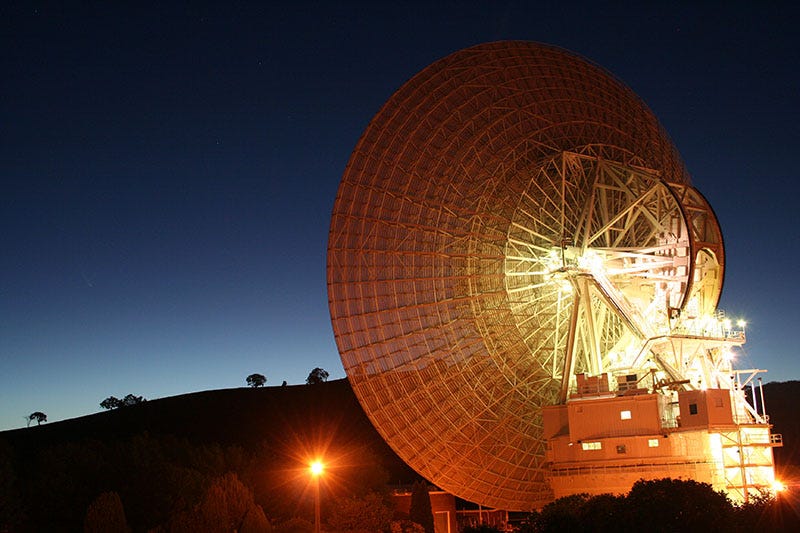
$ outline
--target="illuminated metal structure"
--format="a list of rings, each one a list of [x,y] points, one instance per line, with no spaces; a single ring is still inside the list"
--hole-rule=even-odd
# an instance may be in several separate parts
[[[776,442],[763,413],[746,400],[741,376],[732,369],[730,351],[744,342],[744,334],[715,310],[722,286],[724,259],[722,236],[712,209],[693,185],[675,148],[651,111],[632,91],[601,68],[563,49],[530,42],[497,42],[461,50],[432,64],[403,85],[375,116],[356,146],[341,182],[332,217],[328,254],[329,303],[336,340],[350,383],[373,424],[401,458],[434,483],[464,499],[507,510],[526,510],[573,492],[625,491],[639,477],[693,477],[743,497],[774,480],[771,448]],[[720,400],[728,418],[714,410]]]

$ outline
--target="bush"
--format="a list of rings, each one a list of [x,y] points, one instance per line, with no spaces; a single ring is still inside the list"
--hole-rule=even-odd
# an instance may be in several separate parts
[[[338,532],[357,532],[372,533],[389,530],[390,526],[393,510],[380,494],[370,493],[362,498],[348,497],[337,499],[327,522],[330,530]]]
[[[84,533],[102,533],[115,532],[124,533],[130,531],[127,522],[121,500],[119,496],[116,492],[106,492],[101,494],[89,505],[84,522]]]
[[[274,528],[275,533],[313,533],[314,529],[313,523],[301,518],[293,518]]]
[[[427,482],[423,481],[419,481],[414,483],[412,490],[409,514],[410,520],[423,526],[426,533],[434,533],[434,522],[429,492]]]
[[[425,533],[424,527],[416,523],[409,520],[402,520],[398,521],[392,521],[390,529],[391,533]]]
[[[735,512],[733,505],[724,493],[713,490],[711,485],[690,480],[675,480],[667,478],[655,480],[641,480],[636,482],[627,496],[604,494],[592,497],[587,494],[572,495],[558,499],[547,505],[538,512],[532,513],[520,529],[520,533],[549,532],[591,532],[620,531],[622,527],[635,531],[644,530],[653,532],[700,531],[720,531],[733,529]],[[771,530],[759,521],[757,530]]]
[[[625,499],[627,512],[631,523],[641,527],[648,527],[652,531],[685,531],[689,523],[694,530],[728,530],[732,525],[733,507],[726,494],[713,490],[710,484],[689,480],[677,480],[667,478],[655,480],[640,480],[635,483]]]
[[[482,525],[478,526],[468,526],[463,529],[461,533],[502,533],[502,531],[492,526],[486,525]]]

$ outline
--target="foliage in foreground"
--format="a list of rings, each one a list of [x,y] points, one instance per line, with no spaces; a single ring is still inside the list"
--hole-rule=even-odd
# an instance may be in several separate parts
[[[84,533],[103,533],[112,531],[120,533],[127,533],[131,530],[128,526],[120,496],[115,492],[105,492],[101,494],[89,505],[84,522]]]
[[[556,500],[530,516],[520,529],[520,533],[562,532],[616,532],[626,530],[647,530],[652,532],[763,531],[800,531],[800,519],[790,500],[783,496],[775,498],[759,497],[747,504],[739,506],[733,504],[724,493],[713,490],[711,485],[690,480],[665,479],[641,480],[634,484],[627,496],[605,494],[591,497],[586,494],[573,495]]]
[[[410,520],[423,526],[426,533],[434,533],[434,521],[431,502],[427,482],[421,480],[414,483],[412,490],[409,514]]]
[[[396,520],[391,523],[390,530],[391,533],[425,533],[424,527],[410,520]]]
[[[236,474],[228,473],[213,481],[197,504],[188,509],[173,516],[167,526],[156,530],[160,533],[165,532],[175,533],[182,532],[223,532],[258,533],[273,530],[260,505],[255,504],[252,492],[240,482]]]
[[[366,533],[385,531],[389,530],[394,510],[389,500],[382,494],[372,492],[362,497],[350,496],[339,498],[329,514],[327,522],[329,531],[340,531]]]
[[[468,526],[463,529],[461,533],[503,533],[501,530],[489,525],[480,525],[478,526]]]
[[[104,442],[91,439],[62,443],[23,455],[0,441],[0,531],[122,531],[172,533],[195,531],[276,531],[302,533],[313,529],[313,500],[304,466],[300,471],[293,467],[296,458],[284,456],[267,441],[252,450],[208,444],[199,444],[169,436],[159,437],[143,434],[124,440]],[[392,510],[384,498],[388,476],[380,465],[380,458],[365,449],[357,448],[347,462],[330,471],[329,477],[335,484],[323,486],[323,519],[344,532],[365,524],[370,533],[389,530]]]

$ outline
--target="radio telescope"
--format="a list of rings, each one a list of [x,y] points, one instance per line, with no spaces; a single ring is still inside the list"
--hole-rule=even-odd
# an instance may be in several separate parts
[[[496,42],[458,51],[430,65],[403,85],[373,118],[354,150],[340,184],[331,223],[328,253],[329,304],[337,345],[352,388],[378,431],[403,460],[436,485],[468,501],[510,510],[528,510],[552,499],[543,418],[544,407],[565,404],[583,375],[648,375],[654,383],[733,387],[719,360],[687,344],[677,351],[674,337],[714,311],[721,291],[724,260],[721,232],[710,206],[692,185],[677,151],[651,111],[630,89],[598,66],[565,50],[533,42]]]

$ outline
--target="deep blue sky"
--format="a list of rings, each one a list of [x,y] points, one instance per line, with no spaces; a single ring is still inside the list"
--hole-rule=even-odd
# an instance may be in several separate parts
[[[722,305],[730,315],[747,318],[749,339],[741,365],[768,368],[767,380],[800,379],[795,337],[800,319],[795,271],[800,259],[797,152],[800,148],[800,53],[795,26],[800,10],[788,3],[754,7],[718,5],[614,9],[587,3],[486,2],[438,2],[434,8],[422,2],[291,2],[270,7],[241,4],[217,7],[109,6],[117,2],[62,6],[32,1],[0,9],[0,430],[24,426],[23,416],[40,409],[53,421],[97,412],[102,398],[130,393],[154,398],[201,390],[242,386],[248,373],[263,372],[271,385],[302,383],[312,367],[322,366],[335,378],[344,377],[329,321],[325,280],[325,256],[329,218],[340,178],[353,147],[373,114],[400,85],[431,62],[459,49],[486,41],[517,39],[541,41],[573,50],[604,66],[636,91],[656,113],[682,153],[695,183],[716,209],[725,235],[728,265]]]

